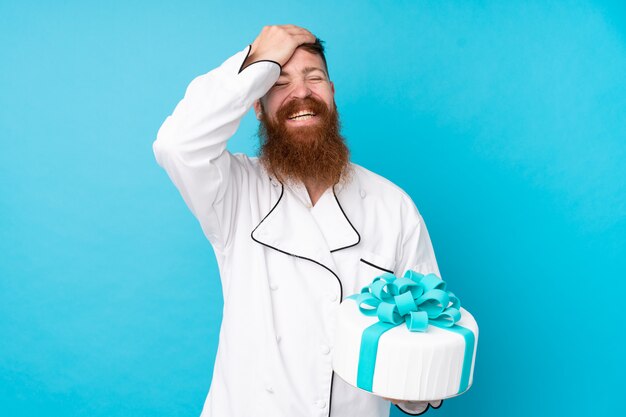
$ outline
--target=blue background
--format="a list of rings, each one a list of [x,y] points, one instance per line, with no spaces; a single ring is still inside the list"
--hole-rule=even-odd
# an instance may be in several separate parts
[[[217,267],[211,247],[178,193],[153,158],[151,145],[161,124],[181,98],[188,83],[252,42],[264,24],[294,23],[309,28],[324,40],[342,121],[354,161],[394,181],[412,196],[428,225],[443,276],[482,327],[473,389],[427,415],[439,416],[612,415],[625,411],[622,391],[624,371],[622,294],[626,267],[626,7],[618,2],[487,1],[305,2],[78,2],[0,1],[0,413],[4,416],[198,416],[210,383],[222,305]],[[228,148],[253,153],[257,143],[255,119],[249,114]]]

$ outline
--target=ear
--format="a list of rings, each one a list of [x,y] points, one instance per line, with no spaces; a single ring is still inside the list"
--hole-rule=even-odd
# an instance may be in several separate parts
[[[330,82],[331,90],[334,96],[335,93],[335,89],[334,84],[331,80]]]
[[[258,99],[254,101],[253,105],[257,120],[260,120],[260,116],[262,112],[262,107],[260,101],[260,99]]]

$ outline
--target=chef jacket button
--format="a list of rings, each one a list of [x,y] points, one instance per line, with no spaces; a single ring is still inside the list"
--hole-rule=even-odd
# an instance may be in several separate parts
[[[321,345],[320,348],[321,353],[325,355],[329,353],[330,353],[330,347],[326,345]]]
[[[338,298],[336,294],[335,295],[334,293],[329,295],[329,301],[333,302],[337,301]]]
[[[268,384],[265,388],[268,393],[273,393],[274,391],[272,386]]]
[[[276,291],[279,287],[278,284],[274,283],[270,283],[270,288],[272,291]]]
[[[280,335],[276,335],[276,342],[279,343],[280,343],[281,339],[282,339]]]
[[[366,194],[366,192],[362,189],[361,188],[360,193],[361,197],[364,198],[365,198]]]
[[[322,400],[319,400],[315,403],[318,408],[322,409],[326,407],[326,401]]]

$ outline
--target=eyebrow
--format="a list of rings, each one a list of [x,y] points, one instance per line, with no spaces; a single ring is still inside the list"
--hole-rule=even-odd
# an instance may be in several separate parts
[[[302,72],[305,76],[306,75],[314,71],[319,71],[325,74],[326,76],[326,73],[322,68],[318,67],[314,67],[308,66],[310,67],[305,67]],[[289,76],[289,73],[287,73],[281,70],[280,76]]]

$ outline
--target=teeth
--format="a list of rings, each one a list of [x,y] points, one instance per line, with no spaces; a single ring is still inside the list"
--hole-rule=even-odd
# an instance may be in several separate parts
[[[292,120],[307,120],[313,117],[312,115],[308,114],[306,115],[300,116],[296,116],[296,117],[289,119]]]
[[[289,119],[296,120],[301,120],[308,119],[314,116],[316,114],[309,110],[303,110],[289,116]]]

